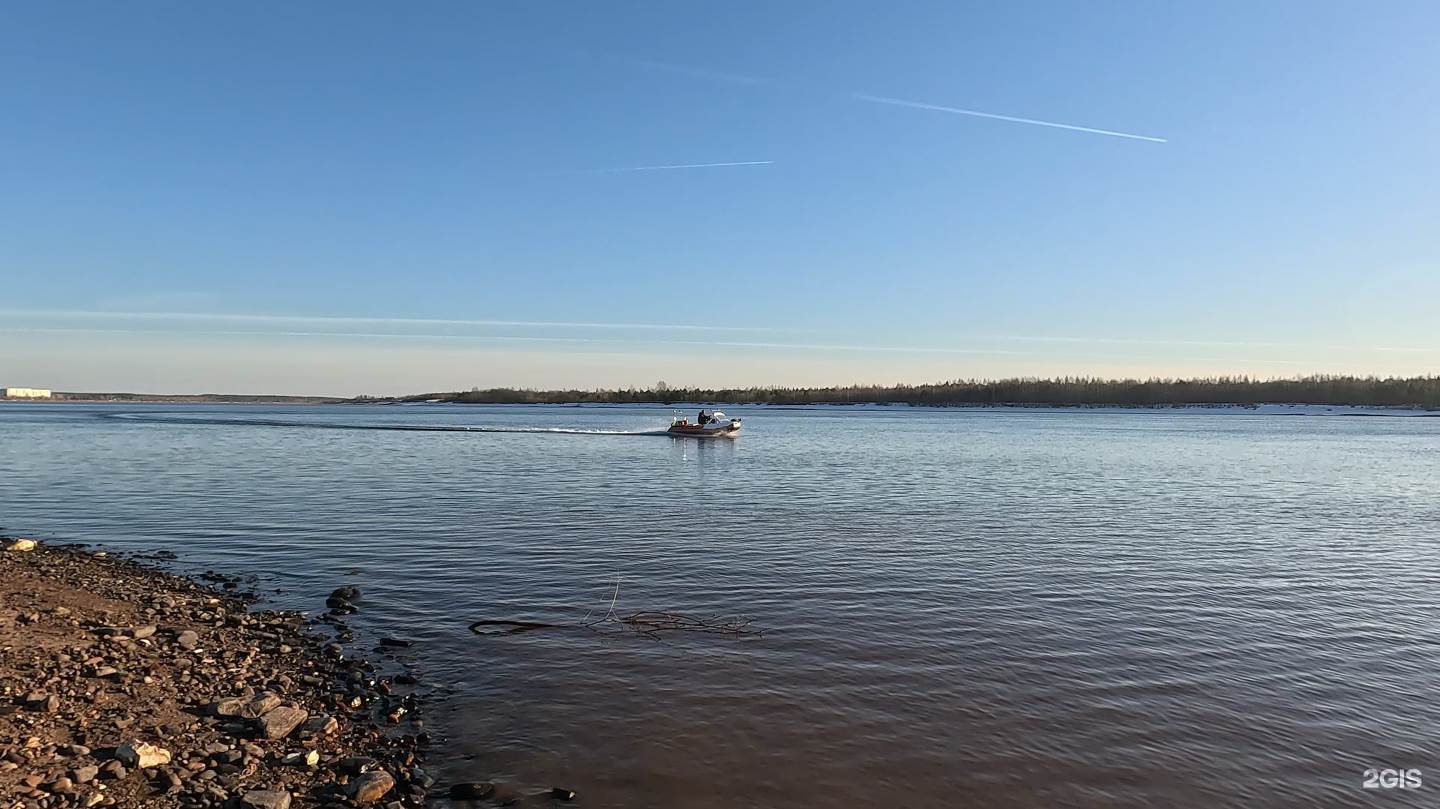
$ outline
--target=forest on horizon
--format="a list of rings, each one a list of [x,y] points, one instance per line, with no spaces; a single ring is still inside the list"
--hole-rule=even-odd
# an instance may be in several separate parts
[[[900,404],[915,406],[1113,406],[1155,407],[1201,405],[1231,405],[1292,404],[1440,409],[1440,376],[1393,378],[1315,375],[1300,378],[1259,380],[1246,377],[1221,377],[1190,379],[1017,378],[997,380],[959,380],[934,384],[813,388],[768,387],[712,389],[673,387],[660,383],[649,389],[552,390],[548,391],[507,388],[424,394],[395,398],[360,397],[351,401],[439,401],[488,404],[655,403],[667,404],[686,403],[798,405],[809,404]]]

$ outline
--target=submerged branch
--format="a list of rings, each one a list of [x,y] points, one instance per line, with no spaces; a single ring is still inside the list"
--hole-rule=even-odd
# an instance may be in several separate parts
[[[510,635],[541,629],[582,628],[609,635],[615,630],[628,631],[657,641],[663,634],[673,632],[693,632],[737,636],[759,636],[763,631],[753,626],[755,619],[744,616],[725,618],[701,617],[662,611],[644,611],[621,615],[616,614],[615,609],[620,591],[621,579],[617,576],[607,612],[603,617],[591,620],[593,609],[578,623],[554,623],[506,620],[480,620],[469,625],[469,630],[478,635]]]
[[[536,622],[501,620],[481,620],[470,624],[468,628],[474,633],[479,635],[514,634],[538,629],[553,628],[559,628],[566,625]]]

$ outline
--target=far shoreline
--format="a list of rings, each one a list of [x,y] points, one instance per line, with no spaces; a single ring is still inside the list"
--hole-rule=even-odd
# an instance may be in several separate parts
[[[698,408],[743,407],[774,411],[829,410],[884,412],[924,411],[962,413],[1043,413],[1219,415],[1252,416],[1417,418],[1440,417],[1440,409],[1411,405],[1336,405],[1301,403],[1272,403],[1256,404],[1202,403],[1143,405],[1109,403],[1087,404],[1042,404],[1014,403],[937,405],[879,402],[818,402],[798,404],[699,401],[677,402],[464,402],[389,400],[320,400],[266,399],[262,397],[184,399],[176,397],[136,398],[126,399],[81,399],[13,401],[0,399],[0,406],[19,403],[65,405],[195,405],[210,406],[231,405],[254,406],[277,405],[317,406],[334,405],[389,408],[514,407],[541,409],[586,408],[599,410],[651,406],[684,411]]]
[[[936,384],[807,388],[765,387],[711,389],[669,386],[663,381],[647,389],[546,390],[498,388],[391,396],[334,397],[261,394],[172,394],[56,392],[45,398],[6,398],[6,402],[93,402],[204,404],[397,404],[604,405],[723,406],[746,405],[791,406],[897,406],[951,408],[1099,408],[1152,409],[1310,407],[1440,411],[1440,376],[1396,377],[1317,376],[1261,380],[1244,377],[1217,377],[1193,379],[1014,378],[998,380],[958,380]]]

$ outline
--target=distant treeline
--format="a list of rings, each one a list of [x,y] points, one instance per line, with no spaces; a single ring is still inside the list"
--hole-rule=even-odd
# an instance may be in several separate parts
[[[441,400],[450,402],[503,404],[632,403],[750,403],[780,405],[829,404],[903,404],[915,406],[1117,406],[1153,407],[1199,405],[1226,405],[1295,404],[1440,409],[1440,376],[1401,378],[1310,376],[1301,378],[1260,380],[1243,377],[1222,377],[1198,379],[1106,379],[1071,377],[1055,379],[1021,378],[990,381],[956,381],[926,385],[727,389],[674,388],[662,385],[646,390],[542,391],[505,388],[402,397],[401,401]]]
[[[114,393],[54,392],[49,401],[108,402],[161,402],[184,403],[248,403],[311,404],[334,403],[348,401],[338,398],[303,396],[229,394],[160,394]]]

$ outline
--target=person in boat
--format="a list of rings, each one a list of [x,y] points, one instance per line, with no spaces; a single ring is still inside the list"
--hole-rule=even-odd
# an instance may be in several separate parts
[[[703,427],[709,422],[710,418],[709,414],[704,410],[702,408],[697,417],[697,424]]]

